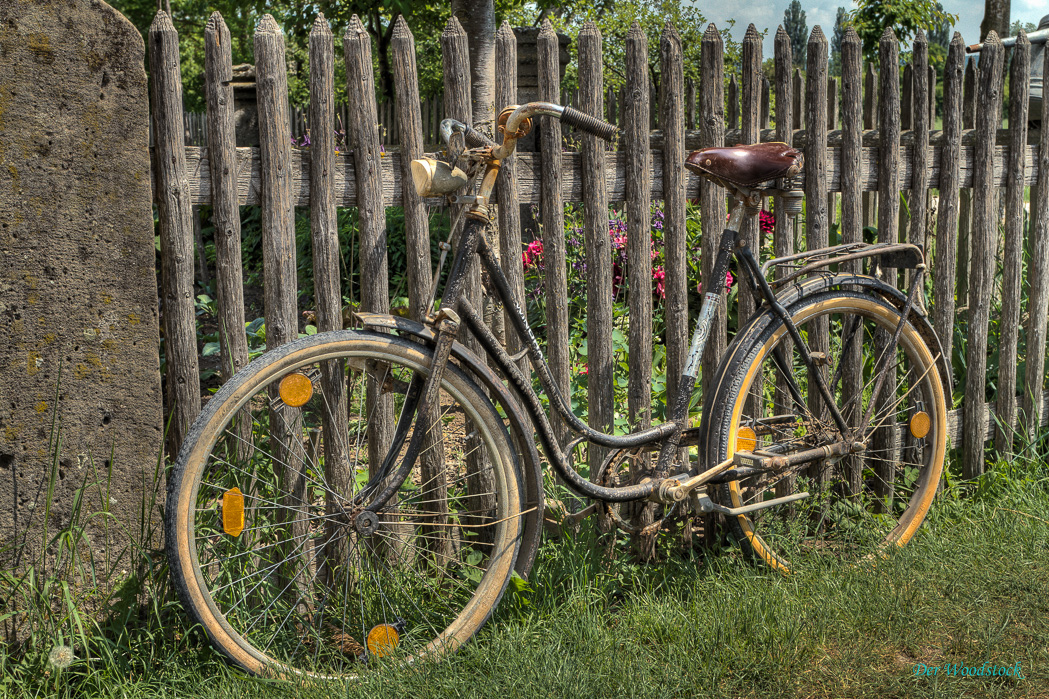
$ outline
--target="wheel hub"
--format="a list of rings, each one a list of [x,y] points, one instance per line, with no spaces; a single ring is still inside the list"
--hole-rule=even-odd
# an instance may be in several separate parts
[[[378,516],[375,512],[365,510],[358,514],[354,521],[354,525],[357,531],[362,535],[369,536],[375,533],[378,529],[380,524]]]

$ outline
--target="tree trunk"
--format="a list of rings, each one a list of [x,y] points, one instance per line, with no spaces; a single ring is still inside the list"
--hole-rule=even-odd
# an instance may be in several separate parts
[[[1007,37],[1010,23],[1011,0],[985,0],[985,15],[980,27],[980,42],[984,41],[989,31],[993,30],[1002,38]]]
[[[452,12],[459,20],[468,37],[471,72],[471,105],[473,125],[480,130],[490,135],[494,132],[495,64],[495,34],[496,30],[494,4],[494,0],[452,0]]]

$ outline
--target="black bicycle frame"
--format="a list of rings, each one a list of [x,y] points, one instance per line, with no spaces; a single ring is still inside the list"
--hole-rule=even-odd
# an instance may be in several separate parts
[[[688,420],[688,410],[702,355],[725,287],[716,281],[724,279],[734,256],[754,294],[785,324],[838,429],[846,436],[852,432],[833,400],[831,390],[788,312],[779,303],[748,246],[737,241],[739,225],[747,207],[742,203],[734,209],[720,240],[712,272],[712,281],[704,297],[684,370],[669,404],[668,420],[662,424],[621,436],[595,430],[575,415],[556,383],[522,309],[516,303],[502,267],[485,240],[485,221],[469,216],[460,236],[441,303],[442,313],[455,317],[455,323],[437,323],[437,345],[440,350],[451,346],[462,320],[516,391],[536,427],[542,447],[554,469],[574,490],[589,498],[612,502],[626,502],[649,497],[668,475]],[[606,488],[593,483],[576,472],[560,447],[548,417],[528,377],[524,375],[465,296],[466,279],[475,255],[480,258],[515,330],[526,343],[529,361],[552,405],[571,430],[598,445],[616,449],[631,449],[659,443],[659,454],[651,480],[634,486]],[[395,475],[387,480],[393,469],[393,457],[387,458],[373,482],[388,484],[367,509],[380,510],[411,471],[420,447],[414,435]],[[400,452],[412,417],[419,412],[422,379],[417,379],[409,389],[390,455]],[[775,355],[794,401],[804,406],[800,391],[782,356]],[[446,351],[437,351],[429,385],[439,380],[450,354]],[[358,496],[358,504],[371,495],[363,490]]]

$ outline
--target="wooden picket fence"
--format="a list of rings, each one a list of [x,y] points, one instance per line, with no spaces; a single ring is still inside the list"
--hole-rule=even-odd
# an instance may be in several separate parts
[[[505,166],[499,185],[500,200],[538,204],[544,233],[548,348],[555,379],[567,391],[569,383],[564,203],[583,202],[588,260],[588,357],[591,425],[607,429],[612,423],[612,306],[609,258],[608,201],[624,202],[629,232],[649,230],[652,199],[663,199],[666,266],[667,376],[671,383],[681,373],[689,343],[685,213],[687,199],[699,200],[704,231],[720,231],[727,215],[724,191],[684,171],[683,158],[693,148],[772,139],[804,150],[805,221],[776,217],[772,246],[777,257],[794,252],[797,224],[810,250],[828,245],[832,225],[839,224],[844,243],[861,242],[864,226],[875,226],[878,242],[905,240],[927,248],[934,284],[931,315],[947,356],[951,356],[956,315],[968,320],[964,405],[951,413],[950,437],[962,450],[965,477],[983,473],[983,443],[992,437],[1000,450],[1011,447],[1011,425],[1030,436],[1047,420],[1044,368],[1049,280],[1049,136],[1028,130],[1028,102],[1029,44],[1022,42],[1012,51],[1007,129],[1002,129],[1005,51],[992,38],[978,62],[966,61],[961,36],[951,42],[943,76],[929,70],[927,41],[919,33],[901,81],[898,41],[889,29],[881,39],[877,65],[863,64],[859,39],[851,30],[843,40],[841,82],[829,77],[827,39],[817,26],[808,41],[805,74],[793,69],[790,40],[781,28],[775,38],[775,77],[771,84],[762,75],[762,39],[752,26],[744,36],[738,76],[726,83],[722,37],[711,24],[703,37],[700,86],[684,83],[680,39],[669,24],[660,40],[660,91],[650,91],[647,39],[636,25],[626,37],[625,88],[619,96],[602,86],[601,34],[589,23],[578,37],[579,91],[571,96],[581,110],[617,121],[623,131],[617,151],[581,134],[577,151],[566,150],[558,123],[543,128],[537,153],[518,153]],[[155,189],[163,254],[163,313],[168,375],[167,390],[177,444],[199,408],[198,362],[193,310],[192,205],[213,206],[219,317],[223,373],[228,376],[247,361],[241,273],[239,204],[262,207],[267,343],[271,348],[297,337],[294,206],[311,210],[319,331],[341,327],[336,207],[359,207],[363,309],[389,310],[384,224],[387,206],[405,207],[411,314],[419,315],[432,274],[426,207],[443,205],[416,196],[407,167],[433,136],[423,114],[435,109],[419,99],[413,36],[402,18],[394,30],[392,46],[397,97],[388,118],[400,148],[383,151],[369,37],[358,21],[351,22],[345,37],[348,151],[335,155],[332,34],[321,16],[310,34],[310,150],[292,148],[283,35],[271,17],[261,21],[255,37],[261,148],[236,148],[233,131],[228,32],[216,12],[206,31],[207,148],[186,146],[182,118],[177,34],[162,12],[148,35],[153,79]],[[632,424],[645,425],[651,418],[652,294],[630,294],[628,411]],[[454,17],[441,37],[446,80],[440,115],[470,121],[467,37]],[[497,35],[497,110],[517,100],[516,41],[506,24]],[[560,97],[557,37],[547,23],[538,37],[540,99]],[[652,272],[648,236],[629,235],[628,244],[629,289],[649,289]],[[516,261],[522,248],[518,206],[498,207],[503,260]],[[996,397],[986,404],[989,313],[1000,297]],[[709,376],[728,339],[723,312],[703,362],[703,377]],[[709,276],[718,235],[702,236],[703,276]],[[942,129],[933,130],[935,80],[943,81]],[[755,250],[761,249],[757,221],[748,221],[741,232]],[[1017,382],[1019,328],[1025,332],[1024,377]],[[1024,199],[1029,186],[1031,223],[1024,241]],[[739,317],[746,317],[755,302],[741,293]],[[1024,247],[1030,252],[1027,277],[1020,279]],[[1003,268],[1000,292],[993,283],[999,260]],[[512,269],[512,281],[521,290],[520,269]],[[508,331],[511,352],[520,345]],[[933,212],[930,190],[939,195]]]

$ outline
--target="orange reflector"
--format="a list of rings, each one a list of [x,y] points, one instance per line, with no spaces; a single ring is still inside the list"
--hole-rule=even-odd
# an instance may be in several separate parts
[[[755,431],[749,427],[740,427],[737,431],[735,451],[753,451],[757,445],[757,436]]]
[[[222,509],[223,529],[229,536],[238,537],[243,530],[245,525],[244,506],[244,496],[238,488],[234,487],[224,493],[222,501]]]
[[[912,416],[909,425],[910,432],[913,437],[919,439],[923,438],[929,433],[931,426],[931,420],[929,415],[923,411],[919,411]]]
[[[313,385],[309,378],[300,373],[293,373],[284,377],[281,381],[279,387],[279,394],[283,402],[290,407],[300,407],[311,399],[313,392]]]
[[[386,624],[379,624],[371,629],[367,636],[366,643],[369,653],[377,657],[383,657],[393,652],[399,643],[399,636],[398,632],[394,626]]]

